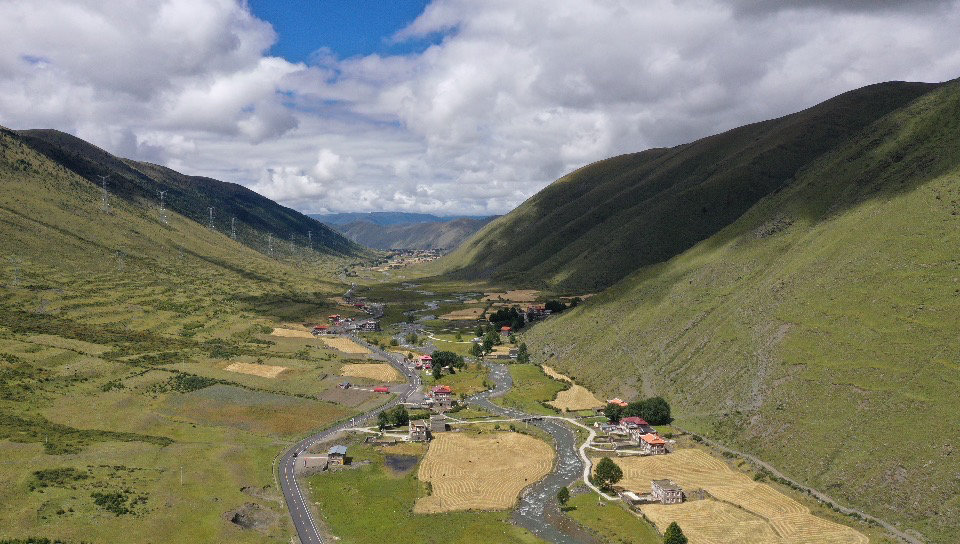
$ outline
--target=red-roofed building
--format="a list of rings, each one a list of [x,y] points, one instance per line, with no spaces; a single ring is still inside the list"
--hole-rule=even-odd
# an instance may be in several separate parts
[[[641,436],[648,434],[656,434],[656,430],[645,420],[641,418],[634,416],[622,418],[619,423],[620,433],[629,435],[636,444],[641,445]]]
[[[666,446],[666,442],[656,434],[649,433],[640,436],[640,444],[642,451],[655,455],[667,453]]]
[[[628,406],[628,403],[624,401],[619,398],[615,398],[607,401],[608,404],[613,404],[620,407],[624,407]]]
[[[452,396],[452,390],[449,386],[445,385],[439,385],[431,388],[431,393],[433,397],[436,401],[440,401],[448,399]]]

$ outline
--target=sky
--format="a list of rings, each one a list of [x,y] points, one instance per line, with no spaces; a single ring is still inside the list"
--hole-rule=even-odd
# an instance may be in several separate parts
[[[162,164],[180,171],[239,183],[302,212],[401,211],[476,215],[505,213],[565,173],[603,158],[653,147],[672,146],[752,122],[788,114],[858,87],[888,80],[943,81],[960,77],[960,0],[725,0],[435,0],[429,1],[101,0],[0,0],[0,125],[12,128],[54,128],[70,132],[121,156]]]

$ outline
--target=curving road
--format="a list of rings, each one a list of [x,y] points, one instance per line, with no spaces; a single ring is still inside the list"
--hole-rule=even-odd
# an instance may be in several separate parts
[[[556,418],[541,418],[493,403],[490,399],[504,395],[512,386],[512,380],[506,365],[486,362],[495,389],[469,397],[466,401],[497,415],[512,419],[538,418],[526,424],[537,426],[552,436],[557,454],[557,461],[553,471],[543,479],[526,489],[513,514],[513,522],[553,544],[597,544],[596,539],[581,529],[559,510],[555,497],[561,487],[570,485],[581,477],[586,467],[579,452],[575,433]],[[329,440],[344,430],[362,425],[380,411],[391,408],[417,392],[421,384],[419,374],[408,369],[399,355],[386,352],[357,338],[352,338],[386,359],[406,377],[408,384],[394,388],[395,397],[387,404],[303,439],[284,452],[278,464],[279,483],[301,544],[325,544],[317,528],[312,513],[295,475],[296,458],[315,444]]]
[[[395,406],[419,389],[420,379],[418,375],[411,373],[401,361],[399,356],[384,351],[357,338],[352,339],[385,358],[405,376],[409,383],[393,388],[394,398],[389,402],[373,410],[310,436],[297,443],[284,452],[278,464],[278,476],[280,487],[299,538],[302,544],[322,544],[325,543],[317,528],[312,514],[295,475],[295,468],[297,457],[315,444],[326,441],[346,429],[360,425],[381,411]]]

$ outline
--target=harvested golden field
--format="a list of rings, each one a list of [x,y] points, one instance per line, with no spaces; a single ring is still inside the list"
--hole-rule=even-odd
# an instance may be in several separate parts
[[[439,316],[441,319],[454,321],[455,320],[477,320],[481,318],[483,314],[483,308],[476,307],[474,308],[466,308],[450,312]]]
[[[319,336],[319,339],[327,346],[348,354],[369,354],[372,352],[367,348],[362,346],[353,341],[348,338],[332,336]]]
[[[572,411],[587,410],[604,407],[605,403],[599,399],[591,392],[585,388],[574,383],[569,389],[558,392],[556,399],[546,403],[562,411]]]
[[[308,338],[310,339],[314,338],[312,333],[304,329],[278,328],[274,328],[270,335],[287,338]]]
[[[778,544],[783,542],[767,522],[758,516],[729,504],[708,499],[688,502],[676,505],[651,504],[642,506],[642,511],[657,527],[662,533],[671,522],[676,521],[690,541],[699,544]]]
[[[392,366],[386,363],[356,363],[344,365],[341,369],[341,375],[352,377],[367,378],[373,380],[387,382],[402,382],[403,379],[400,373]]]
[[[652,479],[672,479],[687,491],[703,489],[719,500],[728,502],[739,507],[759,520],[767,529],[756,529],[754,521],[723,515],[702,518],[709,521],[696,522],[696,508],[716,508],[712,506],[656,505],[642,507],[645,514],[653,507],[655,514],[648,514],[662,532],[671,521],[678,521],[694,542],[723,543],[745,542],[798,544],[808,542],[864,544],[870,540],[852,528],[811,515],[807,507],[773,488],[732,469],[722,461],[699,449],[687,448],[664,456],[636,457],[613,459],[623,470],[624,476],[620,484],[629,489],[642,492],[648,491]],[[697,537],[687,530],[687,525],[702,524]],[[692,512],[691,521],[681,522],[679,516],[688,510]],[[665,524],[654,518],[661,507],[667,512],[660,518]],[[749,529],[749,533],[759,539],[746,538],[742,532]],[[687,503],[691,505],[717,502],[708,500]]]
[[[524,488],[547,475],[552,469],[555,454],[552,448],[545,442],[524,434],[504,432],[491,434],[475,435],[460,433],[442,433],[431,442],[427,454],[419,467],[418,478],[422,481],[431,482],[432,494],[417,500],[413,510],[418,513],[430,513],[469,510],[499,510],[511,508]]]
[[[494,292],[484,293],[485,297],[481,300],[485,302],[501,300],[511,302],[534,302],[539,294],[539,290],[531,290],[512,290],[504,292]]]
[[[573,380],[566,376],[558,372],[549,366],[543,364],[542,368],[545,374],[552,378],[562,381],[573,383]]]
[[[253,375],[266,378],[275,378],[289,368],[289,367],[238,362],[234,362],[224,368],[227,371]]]

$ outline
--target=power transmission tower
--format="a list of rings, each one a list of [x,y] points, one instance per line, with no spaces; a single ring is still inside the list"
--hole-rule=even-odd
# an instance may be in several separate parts
[[[101,197],[102,201],[101,206],[101,210],[106,213],[110,212],[109,199],[109,194],[107,188],[107,180],[111,175],[98,175],[101,181],[102,191]]]
[[[161,219],[164,224],[168,224],[168,219],[166,213],[164,201],[165,194],[169,191],[167,190],[159,191],[160,203],[160,207]]]
[[[215,230],[214,221],[214,210],[213,206],[208,208],[209,216],[209,223],[208,225],[211,230]]]
[[[274,253],[273,254],[272,234],[273,233],[268,233],[268,251],[270,256],[272,257]]]
[[[236,241],[237,237],[235,225],[235,217],[231,217],[231,238]]]
[[[309,249],[312,250],[313,250],[312,239],[312,231],[308,231],[308,241]]]

